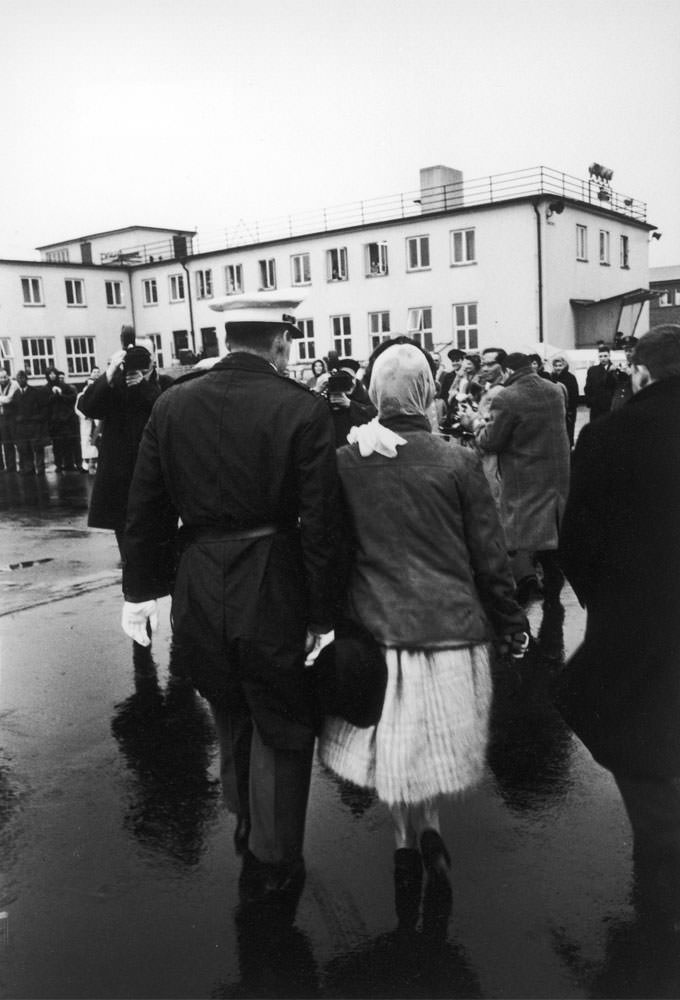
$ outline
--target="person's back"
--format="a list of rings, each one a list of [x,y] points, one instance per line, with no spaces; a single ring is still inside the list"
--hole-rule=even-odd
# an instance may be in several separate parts
[[[338,450],[339,473],[358,543],[350,589],[350,608],[363,623],[385,644],[433,647],[487,641],[492,633],[475,582],[476,559],[499,566],[505,563],[503,537],[479,460],[472,451],[410,426],[408,420],[389,426],[407,441],[392,459],[377,453],[363,459],[356,444]]]

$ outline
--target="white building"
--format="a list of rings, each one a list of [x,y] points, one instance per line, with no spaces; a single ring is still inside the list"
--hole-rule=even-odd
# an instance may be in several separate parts
[[[334,351],[364,360],[381,340],[401,332],[416,337],[428,348],[454,345],[473,350],[492,345],[514,350],[588,347],[645,323],[648,295],[648,243],[651,229],[643,202],[615,193],[601,177],[579,180],[544,167],[465,182],[460,172],[441,166],[422,170],[420,190],[392,197],[226,232],[221,247],[196,252],[194,233],[133,227],[41,247],[42,262],[0,261],[0,348],[11,370],[25,366],[35,377],[50,359],[76,379],[93,359],[102,365],[119,344],[120,325],[133,322],[138,334],[155,339],[161,367],[186,360],[190,351],[212,355],[223,352],[223,316],[209,307],[216,297],[267,288],[298,286],[307,294],[297,314],[306,336],[298,345],[300,363]]]

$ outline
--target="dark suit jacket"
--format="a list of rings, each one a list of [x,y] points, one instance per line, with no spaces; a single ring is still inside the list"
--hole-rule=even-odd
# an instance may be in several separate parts
[[[587,372],[584,390],[585,401],[590,410],[591,420],[609,412],[616,385],[612,366],[605,367],[599,363],[590,367]]]
[[[680,381],[679,377],[649,385],[615,413],[583,428],[575,448],[571,489],[562,527],[560,551],[563,569],[588,614],[585,640],[568,665],[565,688],[559,702],[567,719],[601,764],[627,774],[680,775],[680,495]]]
[[[332,421],[327,401],[293,380],[279,376],[265,359],[244,353],[233,353],[200,376],[172,387],[158,399],[144,433],[129,498],[125,548],[124,589],[127,600],[142,601],[167,593],[166,558],[181,519],[183,543],[173,590],[173,638],[189,664],[194,683],[204,696],[234,712],[249,708],[267,744],[298,749],[308,740],[314,714],[303,666],[305,630],[310,623],[331,627],[333,621],[339,491]],[[260,538],[226,538],[225,534],[259,528],[274,524],[279,531]]]

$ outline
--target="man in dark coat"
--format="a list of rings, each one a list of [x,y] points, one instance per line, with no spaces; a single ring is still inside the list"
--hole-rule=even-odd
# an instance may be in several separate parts
[[[551,378],[554,383],[563,385],[566,393],[566,424],[570,447],[574,445],[575,427],[579,401],[579,389],[577,379],[569,369],[569,363],[564,355],[557,355],[552,360],[552,374]]]
[[[180,381],[158,400],[145,431],[130,492],[124,566],[125,630],[143,644],[147,619],[155,617],[154,599],[168,591],[166,559],[181,522],[179,559],[172,604],[174,640],[190,670],[194,684],[211,704],[220,741],[223,784],[227,806],[237,814],[236,848],[245,853],[241,887],[248,899],[276,898],[299,889],[305,876],[302,850],[315,730],[314,709],[304,655],[333,627],[332,579],[335,573],[339,492],[332,422],[327,402],[294,380],[283,377],[296,329],[282,311],[296,300],[283,299],[276,309],[269,298],[248,297],[249,310],[237,311],[245,297],[235,297],[226,327],[230,354],[208,371]]]
[[[45,448],[48,441],[48,405],[49,401],[46,388],[29,385],[26,372],[22,370],[17,372],[18,391],[14,394],[12,403],[14,412],[15,430],[20,472],[24,475],[41,474],[45,472]]]
[[[586,405],[590,408],[590,421],[609,413],[615,389],[615,381],[612,367],[610,349],[603,345],[598,348],[598,364],[592,366],[587,370],[584,392]]]
[[[568,721],[599,763],[612,771],[624,800],[634,832],[634,855],[640,904],[652,902],[667,923],[680,925],[680,586],[680,326],[658,326],[641,338],[633,354],[633,397],[623,408],[582,429],[574,454],[572,486],[563,522],[560,547],[562,566],[587,614],[586,638],[568,665],[559,705]]]
[[[15,415],[13,403],[13,397],[18,388],[16,381],[12,380],[5,368],[0,368],[0,467],[8,472],[16,472],[16,456],[15,445],[16,441],[15,424]]]
[[[47,379],[47,388],[49,395],[48,423],[53,446],[53,454],[56,471],[81,471],[81,462],[79,436],[79,420],[75,410],[77,394],[76,388],[66,383],[64,372],[55,371],[56,380]]]
[[[162,387],[156,371],[150,342],[140,341],[137,345],[114,352],[104,374],[86,387],[79,399],[78,408],[87,418],[102,420],[97,469],[91,497],[88,518],[88,526],[114,530],[122,557],[122,539],[126,518],[128,494],[143,431],[155,402],[161,394]]]

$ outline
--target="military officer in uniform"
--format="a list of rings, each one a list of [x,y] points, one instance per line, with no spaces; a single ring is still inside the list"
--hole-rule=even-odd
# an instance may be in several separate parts
[[[220,743],[222,779],[227,806],[238,816],[234,843],[244,858],[240,889],[248,901],[299,893],[304,880],[303,839],[314,742],[314,711],[305,656],[333,626],[333,575],[337,560],[339,494],[332,419],[326,402],[293,379],[281,377],[287,367],[293,339],[301,335],[288,312],[301,298],[280,293],[232,297],[213,305],[228,311],[225,327],[229,354],[207,371],[199,371],[178,382],[157,400],[143,436],[129,497],[124,549],[124,629],[136,642],[145,643],[147,622],[157,619],[155,599],[168,592],[172,550],[180,552],[172,589],[173,643],[190,672],[194,685],[211,704]]]

